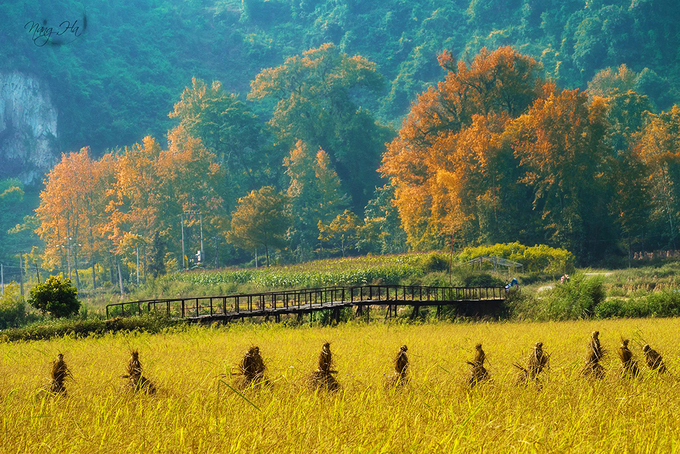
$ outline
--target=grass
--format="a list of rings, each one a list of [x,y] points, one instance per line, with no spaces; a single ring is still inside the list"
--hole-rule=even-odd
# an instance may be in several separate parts
[[[79,339],[70,336],[46,341],[0,344],[0,452],[197,452],[206,453],[257,452],[507,452],[672,452],[678,445],[680,398],[678,375],[680,353],[676,350],[679,319],[623,319],[619,320],[535,323],[415,324],[344,324],[334,328],[236,324],[227,327],[171,329],[164,334],[130,333]],[[643,354],[636,340],[647,342],[663,355],[671,373],[660,376],[645,369],[640,380],[619,379],[620,362],[615,353],[623,336],[632,339],[633,351],[642,366]],[[251,346],[259,346],[273,387],[237,391],[230,373]],[[512,363],[525,359],[539,340],[550,357],[550,369],[542,373],[542,388],[514,386],[517,372]],[[313,392],[307,385],[308,376],[316,369],[321,345],[332,343],[334,368],[342,390],[335,393]],[[591,333],[598,329],[603,346],[609,352],[602,362],[608,373],[603,381],[591,382],[578,378]],[[140,350],[146,376],[152,377],[158,390],[154,396],[126,393],[124,375],[131,350]],[[72,374],[67,398],[49,397],[39,390],[49,385],[50,363],[61,352]],[[385,374],[392,374],[394,350],[408,344],[410,384],[396,389],[384,387]],[[475,344],[483,343],[491,381],[469,391],[465,384]]]

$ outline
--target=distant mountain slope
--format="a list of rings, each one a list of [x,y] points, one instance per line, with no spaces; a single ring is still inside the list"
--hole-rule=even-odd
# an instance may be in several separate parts
[[[377,63],[386,80],[383,98],[365,98],[364,105],[376,113],[383,122],[397,124],[419,92],[443,76],[435,55],[447,48],[456,56],[474,55],[479,48],[510,44],[543,62],[546,72],[563,86],[584,87],[599,69],[624,63],[637,72],[650,68],[641,87],[661,109],[678,100],[680,49],[680,11],[675,0],[541,0],[386,0],[378,3],[358,0],[221,0],[195,0],[175,2],[156,0],[124,0],[113,2],[43,2],[28,0],[0,4],[0,20],[4,25],[0,42],[0,72],[9,73],[18,71],[37,78],[49,87],[58,112],[58,152],[92,145],[94,153],[138,141],[148,133],[161,138],[172,122],[167,116],[192,76],[220,80],[227,89],[245,95],[254,76],[263,68],[281,64],[286,57],[331,41],[350,54],[359,53]],[[52,28],[51,41],[43,45],[38,27]]]

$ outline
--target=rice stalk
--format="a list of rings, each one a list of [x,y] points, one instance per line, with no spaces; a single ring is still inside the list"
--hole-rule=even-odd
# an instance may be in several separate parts
[[[482,344],[477,344],[475,356],[472,362],[468,361],[467,362],[472,368],[468,380],[468,384],[470,388],[474,388],[476,385],[489,380],[490,378],[488,372],[483,365],[485,360],[485,353],[482,348]]]
[[[260,387],[263,383],[268,383],[265,373],[266,368],[263,360],[260,354],[259,347],[253,346],[245,354],[238,366],[240,378],[237,384],[242,390],[250,386]]]
[[[338,390],[340,386],[338,382],[332,374],[336,374],[338,372],[332,369],[333,362],[332,357],[332,353],[330,349],[330,343],[326,342],[323,345],[319,358],[318,369],[312,373],[310,380],[312,387],[334,391]]]
[[[644,353],[646,362],[648,366],[651,370],[656,370],[660,373],[664,373],[668,371],[661,355],[647,344],[642,347]]]
[[[49,391],[54,394],[59,394],[65,396],[67,395],[67,391],[65,385],[66,378],[72,378],[71,373],[63,358],[63,354],[59,353],[56,360],[52,363],[50,387]]]
[[[542,348],[543,346],[542,342],[537,342],[535,345],[533,350],[529,356],[526,367],[525,367],[515,362],[514,366],[521,370],[516,383],[521,386],[526,386],[529,381],[535,381],[540,387],[541,385],[538,375],[547,367],[549,362],[549,355],[544,352]]]
[[[127,366],[127,374],[121,377],[128,379],[127,388],[135,392],[143,392],[147,394],[155,394],[156,388],[152,382],[143,375],[141,363],[139,359],[139,354],[137,350],[133,350],[131,353],[131,357]]]
[[[628,347],[629,341],[628,339],[623,339],[620,347],[617,352],[622,364],[622,375],[624,378],[629,377],[639,377],[640,373],[637,363],[637,361],[633,359],[633,354]]]
[[[388,386],[400,386],[408,383],[409,380],[408,375],[409,361],[408,357],[406,353],[408,349],[406,345],[402,345],[394,361],[395,373],[389,376],[387,382]]]
[[[594,331],[591,333],[591,337],[586,358],[586,363],[581,372],[582,375],[590,378],[603,379],[605,375],[605,370],[600,363],[600,360],[605,356],[605,351],[600,344],[599,335],[599,331]]]

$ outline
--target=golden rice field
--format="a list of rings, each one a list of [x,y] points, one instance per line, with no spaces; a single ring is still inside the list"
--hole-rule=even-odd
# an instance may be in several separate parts
[[[641,319],[633,320],[530,323],[427,324],[419,325],[350,324],[327,328],[311,327],[289,328],[273,325],[234,325],[229,328],[196,328],[161,335],[133,334],[0,345],[0,453],[140,453],[317,452],[321,453],[492,452],[675,452],[680,450],[680,352],[678,319]],[[640,380],[621,380],[616,352],[622,336],[631,338],[636,357],[644,367],[641,347],[634,341],[643,338],[663,355],[671,373],[661,376],[646,371]],[[251,389],[240,394],[225,384],[234,384],[234,377],[225,376],[253,344],[259,346],[274,385],[259,392]],[[544,350],[551,354],[551,367],[543,381],[543,388],[514,386],[517,371],[512,364],[527,358],[535,341],[544,341]],[[316,367],[321,345],[330,340],[341,391],[333,393],[311,391],[306,380]],[[608,374],[603,381],[591,382],[579,377],[590,333],[596,329],[608,354],[603,362]],[[136,395],[124,390],[123,374],[132,349],[138,349],[145,374],[159,388],[156,395]],[[40,390],[48,385],[51,363],[61,351],[74,377],[66,382],[68,397],[50,397]],[[476,342],[483,343],[492,381],[469,392],[465,383]],[[386,375],[393,373],[392,362],[402,343],[408,346],[411,382],[402,388],[385,388]]]

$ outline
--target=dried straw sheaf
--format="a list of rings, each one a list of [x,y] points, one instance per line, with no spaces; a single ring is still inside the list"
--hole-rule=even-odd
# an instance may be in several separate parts
[[[409,361],[408,357],[406,353],[408,349],[406,345],[402,345],[394,361],[394,366],[395,370],[394,374],[388,377],[388,386],[400,386],[405,384],[409,382],[408,375]]]
[[[55,394],[59,394],[65,396],[67,395],[67,391],[65,387],[65,382],[67,378],[72,377],[71,373],[66,364],[63,358],[63,354],[59,353],[56,360],[52,362],[51,379],[49,391]]]
[[[139,352],[135,350],[131,352],[131,357],[127,366],[127,374],[121,377],[128,379],[127,387],[135,392],[143,392],[149,394],[153,394],[156,392],[156,388],[152,382],[142,375],[142,366],[139,360]]]
[[[526,363],[526,367],[517,363],[513,365],[521,370],[516,383],[521,386],[526,386],[529,381],[535,381],[539,386],[541,385],[538,376],[544,369],[548,367],[549,359],[549,355],[544,352],[542,342],[537,342]]]
[[[635,377],[639,376],[640,372],[637,363],[637,361],[633,359],[633,354],[628,347],[629,341],[628,339],[624,339],[621,346],[617,351],[622,364],[622,377]]]
[[[478,384],[485,381],[489,380],[489,375],[487,370],[483,366],[485,359],[485,353],[482,348],[482,344],[477,344],[475,348],[476,348],[475,358],[472,362],[468,361],[466,362],[472,367],[468,381],[468,385],[472,388]]]
[[[238,375],[241,375],[238,385],[243,389],[252,386],[259,387],[268,380],[265,375],[265,364],[260,354],[259,347],[253,345],[246,353],[242,359],[238,367],[239,369]]]
[[[316,388],[326,389],[330,391],[334,391],[339,389],[339,383],[332,374],[336,374],[338,372],[332,369],[333,362],[330,347],[330,343],[326,342],[323,345],[319,358],[318,369],[312,373],[310,381],[311,385]]]
[[[661,355],[647,344],[645,344],[642,349],[645,355],[646,362],[649,368],[653,370],[656,370],[660,373],[664,373],[668,371],[664,363]]]
[[[583,376],[599,379],[604,379],[605,371],[600,362],[605,353],[604,349],[601,346],[599,338],[599,331],[595,331],[591,333],[591,338],[586,359],[586,363],[582,371]]]

